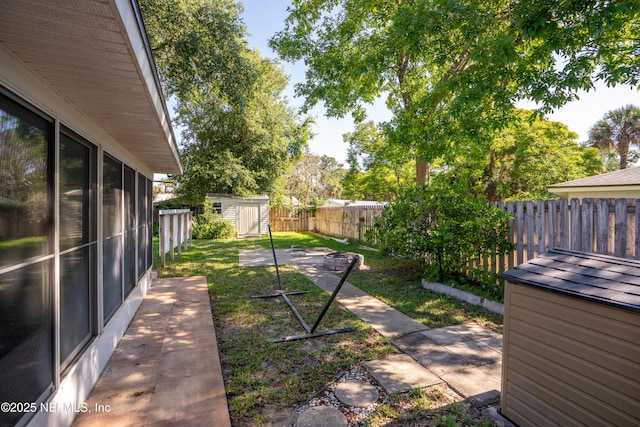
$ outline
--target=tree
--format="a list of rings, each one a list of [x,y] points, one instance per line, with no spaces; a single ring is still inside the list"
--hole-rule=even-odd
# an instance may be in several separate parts
[[[340,198],[342,193],[342,188],[341,181],[344,175],[344,170],[341,164],[334,158],[325,155],[319,156],[306,151],[299,160],[294,164],[292,170],[285,176],[286,186],[286,194],[297,198],[303,206],[309,206],[313,204],[319,204],[324,200],[330,198]]]
[[[363,106],[382,94],[387,94],[387,105],[395,116],[387,125],[389,141],[401,142],[416,153],[416,177],[419,184],[428,176],[428,165],[462,139],[480,140],[513,120],[513,102],[519,99],[530,99],[541,102],[543,113],[574,99],[579,89],[592,89],[594,81],[603,80],[612,85],[619,83],[637,84],[640,76],[640,40],[635,36],[640,28],[640,3],[635,0],[621,0],[614,2],[561,2],[513,0],[415,0],[411,1],[363,0],[298,0],[293,2],[284,29],[271,39],[271,45],[286,61],[305,61],[307,68],[307,81],[297,86],[297,93],[305,96],[307,108],[323,101],[328,115],[341,117],[351,112],[357,120],[363,119]]]
[[[351,199],[360,200],[392,201],[397,197],[401,189],[407,187],[411,181],[414,164],[411,153],[407,153],[405,147],[389,143],[384,132],[372,122],[368,121],[358,124],[354,132],[344,134],[342,139],[349,144],[348,159],[349,168],[343,182],[344,196]]]
[[[610,111],[589,130],[589,145],[603,151],[614,150],[618,153],[619,159],[619,169],[626,169],[628,165],[629,151],[631,146],[640,147],[640,108],[631,105],[626,106]]]
[[[496,132],[486,145],[473,142],[458,145],[458,149],[445,156],[435,180],[447,182],[466,182],[477,193],[482,193],[489,201],[499,201],[507,199],[525,199],[546,198],[550,196],[546,189],[548,185],[593,175],[603,172],[603,164],[595,148],[581,147],[577,141],[578,135],[570,130],[563,123],[551,121],[535,116],[532,111],[518,109],[516,113],[517,121]]]
[[[272,193],[278,180],[287,170],[290,163],[299,156],[309,137],[309,121],[301,119],[284,97],[283,92],[287,84],[287,78],[276,62],[261,57],[259,53],[248,49],[245,39],[246,33],[239,16],[239,8],[233,0],[142,0],[141,4],[151,45],[163,83],[165,92],[176,100],[177,121],[183,126],[181,157],[184,168],[184,176],[176,177],[177,193],[195,204],[201,204],[207,192],[232,193],[242,195]]]

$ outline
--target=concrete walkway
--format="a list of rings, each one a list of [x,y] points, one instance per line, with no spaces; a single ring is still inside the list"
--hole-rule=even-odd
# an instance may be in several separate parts
[[[156,279],[87,401],[88,407],[93,408],[98,405],[109,410],[103,412],[81,413],[74,423],[74,427],[108,426],[231,426],[206,280],[205,276],[184,278]]]
[[[478,406],[484,406],[497,402],[501,385],[502,336],[473,323],[436,329],[429,328],[346,282],[337,297],[338,302],[357,315],[394,344],[404,355],[391,355],[387,360],[367,362],[367,368],[372,376],[390,393],[431,385],[444,381],[460,395]],[[323,256],[332,251],[326,247],[304,251],[284,249],[275,251],[279,264],[293,266],[324,290],[331,293],[339,281],[341,276],[323,269]],[[273,255],[271,250],[240,251],[240,266],[273,265]]]

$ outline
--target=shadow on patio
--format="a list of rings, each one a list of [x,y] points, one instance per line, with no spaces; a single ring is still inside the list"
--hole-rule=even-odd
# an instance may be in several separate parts
[[[206,278],[202,276],[156,279],[144,300],[86,403],[88,411],[79,415],[73,426],[78,427],[100,425],[119,426],[166,426],[170,425],[191,426],[230,426],[230,421],[208,291]]]

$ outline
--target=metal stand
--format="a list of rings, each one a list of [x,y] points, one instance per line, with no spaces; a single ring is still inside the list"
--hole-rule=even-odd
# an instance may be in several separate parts
[[[312,327],[309,327],[288,297],[288,295],[297,295],[307,293],[303,291],[287,292],[283,291],[281,279],[274,245],[270,226],[268,226],[269,233],[276,271],[278,283],[278,290],[271,294],[261,295],[253,295],[252,298],[263,298],[282,297],[306,332],[306,334],[290,336],[268,340],[271,342],[285,342],[317,337],[353,331],[352,327],[321,332],[315,332],[321,321],[330,307],[344,283],[356,264],[359,260],[359,256],[355,255],[332,294]]]
[[[271,342],[283,342],[299,340],[346,332],[350,332],[354,330],[352,327],[321,332],[315,332],[317,328],[339,292],[352,270],[359,260],[359,256],[355,255],[333,292],[311,329],[304,321],[298,312],[288,299],[285,294],[282,295],[285,300],[305,330],[306,334],[289,336],[268,340]]]
[[[286,295],[296,295],[308,293],[308,291],[283,292],[283,289],[276,255],[271,229],[269,224],[268,226],[269,236],[273,255],[276,272],[277,276],[278,286],[278,290],[271,294],[257,295],[252,295],[251,298],[271,298],[276,297],[283,296],[289,305],[292,306]]]

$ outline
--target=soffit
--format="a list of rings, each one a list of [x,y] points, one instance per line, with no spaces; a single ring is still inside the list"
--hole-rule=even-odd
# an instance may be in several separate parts
[[[156,173],[181,173],[181,168],[176,143],[162,95],[157,84],[157,75],[146,49],[146,42],[136,18],[137,5],[127,0],[0,0],[0,42],[48,85],[134,155],[138,157]]]

